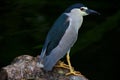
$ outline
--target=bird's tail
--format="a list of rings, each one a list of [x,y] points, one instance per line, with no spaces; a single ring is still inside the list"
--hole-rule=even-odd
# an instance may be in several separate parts
[[[44,67],[43,61],[44,61],[46,49],[44,51],[43,49],[39,57],[39,61],[37,65],[42,68]]]

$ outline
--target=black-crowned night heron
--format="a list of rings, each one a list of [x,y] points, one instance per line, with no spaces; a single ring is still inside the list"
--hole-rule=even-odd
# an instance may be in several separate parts
[[[71,47],[73,46],[76,41],[78,36],[78,32],[82,24],[83,20],[83,16],[84,16],[88,15],[92,13],[99,14],[99,13],[93,10],[89,9],[82,4],[78,3],[76,4],[75,4],[66,9],[64,13],[62,13],[62,14],[56,21],[53,25],[51,30],[49,31],[43,47],[40,57],[40,62],[43,66],[43,69],[47,71],[51,71],[52,69],[59,60],[67,53],[67,59],[68,65],[70,69],[70,73],[69,73],[66,75],[73,74],[75,75],[76,73],[72,67],[70,62],[70,58],[69,55]]]

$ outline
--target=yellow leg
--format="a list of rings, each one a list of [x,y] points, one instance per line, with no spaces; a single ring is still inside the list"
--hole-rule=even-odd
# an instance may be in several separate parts
[[[68,51],[66,58],[67,56],[67,60],[70,71],[69,73],[66,73],[66,75],[81,75],[81,73],[74,70],[74,69],[71,65],[69,53]]]

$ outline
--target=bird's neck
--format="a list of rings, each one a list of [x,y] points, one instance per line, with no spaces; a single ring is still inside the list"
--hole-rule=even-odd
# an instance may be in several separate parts
[[[77,33],[80,28],[82,24],[83,20],[83,16],[79,13],[75,12],[77,13],[68,13],[66,14],[70,17],[68,18],[71,18],[71,22],[76,31],[77,31]]]

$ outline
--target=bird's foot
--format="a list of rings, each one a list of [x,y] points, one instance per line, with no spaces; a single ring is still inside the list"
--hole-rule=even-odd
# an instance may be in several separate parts
[[[71,71],[65,74],[66,76],[70,75],[74,75],[78,76],[82,75],[79,71],[75,71],[73,67],[71,66],[72,67],[68,67],[70,66],[61,61],[59,61],[57,65],[54,67],[64,68],[69,70]]]
[[[69,65],[68,65],[61,61],[59,61],[57,65],[54,67],[66,68],[64,69],[69,69]]]
[[[66,73],[67,77],[69,75],[81,76],[82,74],[78,71],[73,70],[75,69],[70,69],[70,72]]]

